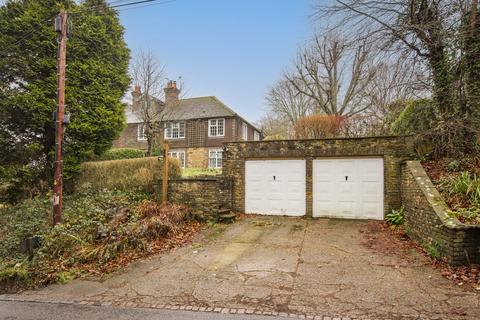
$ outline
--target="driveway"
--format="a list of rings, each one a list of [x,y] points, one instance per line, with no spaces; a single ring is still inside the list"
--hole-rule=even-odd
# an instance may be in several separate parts
[[[211,310],[215,308],[230,308],[239,313],[270,313],[282,315],[339,316],[354,318],[377,318],[480,319],[480,295],[456,286],[430,267],[424,257],[414,252],[410,253],[408,259],[399,255],[388,256],[369,249],[362,244],[368,235],[365,221],[360,221],[274,217],[257,217],[244,219],[232,225],[213,227],[203,233],[193,244],[170,253],[132,264],[129,268],[102,280],[76,280],[66,285],[54,285],[41,290],[26,292],[15,298],[40,301],[73,300],[83,303],[124,306],[150,306],[177,309]]]

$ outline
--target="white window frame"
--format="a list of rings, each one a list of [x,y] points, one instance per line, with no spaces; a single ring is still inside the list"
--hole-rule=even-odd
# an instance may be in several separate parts
[[[146,125],[143,123],[139,123],[137,127],[137,140],[140,141],[146,141],[147,139],[145,131]]]
[[[165,122],[164,138],[169,140],[184,139],[185,139],[186,131],[186,126],[184,121],[179,121],[175,122]]]
[[[246,141],[248,141],[248,125],[244,122],[242,122],[242,139]]]
[[[254,141],[259,141],[260,139],[260,134],[259,132],[255,130],[254,133]]]
[[[210,168],[222,168],[223,166],[223,149],[219,149],[217,148],[215,149],[209,149],[208,162],[209,169]]]
[[[215,119],[209,119],[208,122],[208,137],[224,137],[225,135],[225,119],[223,118],[219,118]],[[219,123],[221,120],[221,126]],[[214,134],[212,134],[212,131],[214,131]],[[218,132],[221,131],[221,133]]]
[[[168,156],[172,158],[178,159],[180,163],[180,167],[185,168],[186,164],[186,155],[185,150],[171,150],[168,152]]]

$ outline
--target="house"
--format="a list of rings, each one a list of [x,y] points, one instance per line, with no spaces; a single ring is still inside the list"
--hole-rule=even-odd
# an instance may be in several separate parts
[[[180,91],[177,86],[175,81],[169,81],[165,90],[165,102],[153,98],[153,104],[162,111],[162,123],[160,132],[157,136],[157,145],[167,139],[170,147],[169,156],[179,159],[182,167],[215,168],[222,168],[222,146],[224,142],[261,140],[261,132],[251,124],[214,96],[209,96],[183,99],[179,98]],[[114,143],[114,148],[128,148],[147,149],[147,142],[144,123],[135,111],[141,94],[140,87],[136,86],[132,93],[132,103],[126,111],[127,126],[120,136]]]

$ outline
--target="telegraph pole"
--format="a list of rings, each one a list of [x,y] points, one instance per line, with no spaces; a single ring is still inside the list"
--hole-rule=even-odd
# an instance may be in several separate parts
[[[55,30],[58,34],[58,44],[59,42],[57,67],[58,71],[57,104],[57,109],[55,119],[55,159],[54,178],[53,201],[53,224],[55,225],[61,222],[62,208],[63,176],[63,149],[64,127],[65,99],[66,57],[67,33],[67,12],[62,9],[57,17],[55,21]]]

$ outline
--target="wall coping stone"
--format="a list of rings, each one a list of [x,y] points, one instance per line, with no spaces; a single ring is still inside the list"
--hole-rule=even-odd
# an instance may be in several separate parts
[[[405,164],[430,205],[445,227],[449,229],[460,230],[476,229],[480,230],[480,225],[469,224],[465,224],[461,222],[456,218],[448,216],[447,212],[449,209],[445,201],[440,194],[431,181],[423,167],[420,161],[414,160],[406,161]]]
[[[383,136],[372,136],[352,137],[348,137],[326,138],[321,138],[299,139],[288,139],[268,140],[264,140],[232,141],[227,141],[223,144],[235,144],[254,143],[277,142],[288,142],[321,141],[325,141],[348,140],[383,140],[388,139],[409,138],[414,136],[412,135],[387,135]]]
[[[170,181],[175,182],[180,182],[199,181],[216,181],[220,180],[225,179],[225,176],[219,175],[207,175],[203,176],[185,177],[176,178],[172,178],[168,180]]]

